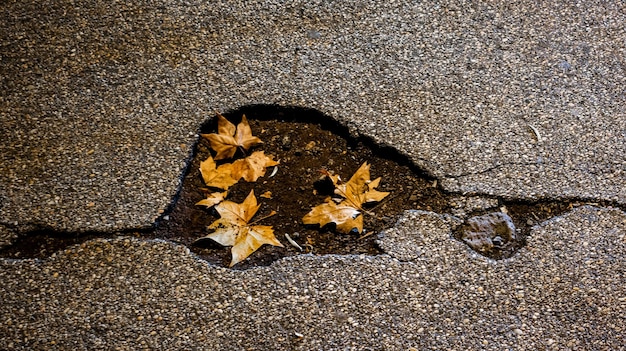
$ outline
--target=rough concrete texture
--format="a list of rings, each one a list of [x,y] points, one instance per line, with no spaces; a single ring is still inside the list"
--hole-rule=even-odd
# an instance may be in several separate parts
[[[300,256],[279,261],[271,266],[241,272],[209,266],[193,257],[186,248],[165,242],[143,242],[132,239],[97,240],[69,249],[43,261],[0,262],[1,292],[0,349],[62,349],[83,350],[106,349],[314,350],[364,349],[421,350],[623,350],[626,307],[625,271],[626,237],[626,214],[620,210],[583,207],[536,227],[528,246],[513,259],[496,262],[474,254],[462,244],[450,238],[450,225],[441,215],[427,212],[408,212],[393,230],[392,240],[417,240],[421,246],[420,255],[411,262],[402,262],[388,256]],[[427,228],[416,234],[415,227]]]
[[[217,110],[225,111],[249,104],[294,105],[317,109],[350,126],[354,132],[392,146],[409,155],[414,162],[439,178],[447,190],[521,198],[564,197],[604,199],[621,203],[626,202],[626,148],[622,141],[626,136],[624,80],[625,7],[619,2],[521,2],[509,4],[459,2],[267,1],[141,1],[126,3],[57,0],[53,1],[4,1],[0,6],[0,33],[2,49],[0,108],[0,185],[7,202],[0,210],[0,223],[26,223],[72,231],[148,227],[173,197],[199,125]]]
[[[124,3],[80,0],[1,1],[0,6],[0,245],[7,245],[20,234],[40,227],[71,231],[113,231],[150,226],[173,199],[200,125],[218,110],[223,112],[252,104],[278,104],[314,108],[350,127],[353,132],[396,148],[437,179],[440,186],[464,196],[474,194],[523,199],[566,198],[601,200],[626,205],[625,7],[621,1],[494,2],[232,1],[137,1]],[[91,241],[44,260],[0,261],[0,349],[348,349],[623,350],[625,302],[625,214],[619,210],[583,207],[535,228],[527,247],[511,259],[497,263],[476,255],[450,237],[451,217],[410,211],[380,242],[390,256],[371,257],[305,256],[281,260],[270,267],[241,272],[206,265],[175,244],[127,239]]]

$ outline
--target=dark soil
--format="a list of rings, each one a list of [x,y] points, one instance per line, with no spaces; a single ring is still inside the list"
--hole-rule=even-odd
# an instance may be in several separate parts
[[[268,106],[251,106],[224,115],[237,125],[243,113],[247,116],[254,134],[265,142],[253,149],[260,150],[280,161],[276,175],[269,177],[274,167],[269,168],[265,176],[253,183],[241,181],[229,189],[228,200],[240,203],[253,189],[261,206],[254,219],[261,218],[273,211],[277,214],[262,220],[257,224],[273,226],[276,237],[284,244],[284,248],[265,245],[234,268],[241,269],[266,265],[280,258],[303,253],[322,254],[362,254],[375,255],[381,252],[375,242],[383,230],[392,226],[403,211],[409,209],[419,209],[443,213],[450,213],[449,199],[453,196],[438,189],[436,181],[411,165],[408,159],[393,149],[378,147],[368,140],[350,136],[347,129],[314,110]],[[208,234],[206,227],[219,217],[214,210],[194,205],[204,198],[208,190],[201,179],[199,164],[211,154],[208,140],[200,138],[177,200],[155,225],[155,229],[141,232],[131,231],[125,234],[145,238],[161,238],[186,245],[200,257],[212,263],[227,266],[230,261],[230,250],[208,239],[195,242]],[[323,180],[322,170],[332,171],[346,180],[365,162],[370,163],[371,178],[383,177],[378,190],[391,192],[387,198],[369,208],[364,217],[364,233],[339,234],[334,232],[332,225],[322,228],[304,226],[300,220],[313,207],[323,202],[332,190]],[[516,241],[502,249],[497,248],[481,254],[497,259],[509,257],[523,246],[532,226],[571,208],[573,204],[565,201],[557,202],[526,203],[500,200],[498,207],[505,206],[518,231]],[[44,257],[65,247],[96,237],[112,237],[111,233],[55,233],[44,229],[22,236],[17,243],[0,251],[0,257]],[[202,134],[215,132],[215,121],[210,121],[200,129]],[[286,232],[303,248],[302,252],[285,239]],[[258,195],[271,191],[271,198],[263,198]],[[460,238],[459,231],[453,235]]]

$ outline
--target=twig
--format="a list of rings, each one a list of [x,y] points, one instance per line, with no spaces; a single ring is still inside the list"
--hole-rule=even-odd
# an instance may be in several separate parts
[[[273,170],[269,176],[268,178],[270,178],[276,175],[276,174],[278,170],[278,166],[275,166]]]
[[[288,235],[290,234],[285,233],[285,236],[289,243],[293,246],[300,250],[302,253],[303,249],[303,248]]]
[[[364,235],[363,235],[356,240],[360,240],[370,236],[374,234],[375,232],[376,231],[372,231],[368,233]]]
[[[538,143],[542,142],[541,141],[541,136],[538,130],[533,126],[529,124],[528,125],[528,126],[535,135],[536,138]]]

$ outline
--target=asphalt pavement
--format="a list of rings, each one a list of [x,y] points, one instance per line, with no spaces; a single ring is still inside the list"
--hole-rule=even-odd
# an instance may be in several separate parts
[[[626,6],[620,1],[494,3],[457,1],[421,2],[136,1],[132,3],[58,0],[54,1],[3,1],[0,10],[0,248],[36,229],[64,232],[120,232],[151,227],[175,197],[201,125],[215,114],[257,104],[292,106],[315,109],[349,128],[350,132],[398,150],[449,193],[495,199],[574,201],[583,205],[534,226],[527,245],[507,261],[485,259],[451,236],[457,219],[451,214],[408,210],[380,241],[384,256],[299,256],[276,261],[272,266],[240,271],[209,265],[175,243],[125,238],[92,240],[40,260],[0,259],[0,350],[252,349],[343,350],[625,350],[626,316],[626,110],[625,106]]]

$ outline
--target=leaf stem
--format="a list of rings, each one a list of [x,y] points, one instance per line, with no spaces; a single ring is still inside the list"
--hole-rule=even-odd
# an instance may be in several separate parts
[[[263,217],[256,220],[255,221],[248,224],[250,226],[258,222],[268,218],[277,214],[277,212],[273,210],[269,213],[269,214]]]
[[[358,210],[363,212],[367,212],[362,208],[360,204],[355,204],[346,194],[346,193],[341,190],[337,185],[333,183],[334,187],[335,185],[335,190],[339,192],[340,193],[339,195],[343,197],[349,203],[353,206],[352,207]]]
[[[242,155],[243,153],[244,158],[247,157],[246,151],[242,145],[237,145],[237,147],[240,151],[241,149]]]

